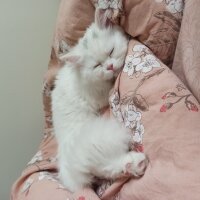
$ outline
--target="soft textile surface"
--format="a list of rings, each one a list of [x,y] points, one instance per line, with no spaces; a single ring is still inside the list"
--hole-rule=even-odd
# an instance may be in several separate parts
[[[28,164],[22,175],[13,186],[11,198],[15,200],[56,200],[102,200],[152,200],[185,199],[200,200],[200,129],[199,82],[200,45],[199,38],[200,32],[199,15],[200,2],[195,0],[186,1],[183,11],[183,0],[127,0],[123,2],[116,0],[111,1],[103,0],[84,1],[78,0],[62,0],[59,12],[49,69],[45,77],[43,98],[44,97],[45,124],[44,137],[37,153]],[[113,9],[112,21],[119,23],[132,38],[129,44],[129,48],[124,68],[117,80],[110,97],[110,116],[115,118],[133,131],[132,148],[144,152],[148,155],[150,162],[145,174],[141,179],[122,179],[115,182],[99,180],[94,188],[87,188],[72,195],[62,186],[57,177],[56,154],[57,145],[55,138],[51,135],[52,130],[50,94],[53,87],[53,82],[57,71],[62,65],[56,57],[68,50],[69,46],[74,45],[78,38],[82,36],[87,26],[93,21],[94,11],[94,6],[98,6],[104,9]]]

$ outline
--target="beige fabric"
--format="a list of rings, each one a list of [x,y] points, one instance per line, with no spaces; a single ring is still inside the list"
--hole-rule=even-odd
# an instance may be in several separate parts
[[[152,200],[185,199],[200,200],[200,175],[199,171],[200,159],[200,145],[199,104],[191,92],[199,99],[198,69],[199,57],[198,58],[199,44],[198,35],[200,28],[197,21],[199,13],[200,2],[193,0],[186,2],[181,28],[181,23],[183,7],[183,0],[176,1],[172,0],[115,0],[111,1],[103,0],[84,0],[62,0],[59,11],[49,68],[45,76],[43,98],[44,96],[45,127],[43,140],[37,153],[28,164],[22,175],[13,186],[11,198],[15,200],[52,200],[58,199],[83,200],[115,200]],[[50,96],[55,76],[61,65],[58,55],[66,52],[70,45],[74,45],[78,38],[82,36],[85,30],[93,20],[95,6],[107,9],[112,9],[113,13],[112,19],[115,23],[119,23],[132,38],[129,44],[129,51],[123,71],[117,79],[110,97],[110,116],[115,117],[128,128],[132,130],[132,148],[147,153],[150,163],[144,176],[140,179],[131,179],[123,178],[114,182],[100,179],[94,189],[88,188],[73,194],[64,189],[57,176],[56,153],[57,145],[55,139],[52,135],[51,102]],[[181,30],[177,49],[176,47],[180,26]],[[192,90],[190,92],[177,76]],[[140,61],[136,65],[132,64],[136,58]],[[170,69],[172,64],[177,77]],[[174,60],[175,50],[176,55]]]
[[[200,103],[200,78],[199,80],[200,69],[199,64],[200,66],[200,47],[199,43],[200,39],[200,22],[199,24],[200,14],[199,10],[200,6],[200,2],[195,0],[188,0],[190,1],[186,1],[182,24],[180,34],[176,51],[176,54],[173,66],[173,70],[182,81],[188,86],[195,96],[199,101]]]

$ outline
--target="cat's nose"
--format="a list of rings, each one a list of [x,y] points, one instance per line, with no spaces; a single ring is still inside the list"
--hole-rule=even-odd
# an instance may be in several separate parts
[[[111,70],[114,71],[113,64],[109,64],[107,67],[107,70]]]

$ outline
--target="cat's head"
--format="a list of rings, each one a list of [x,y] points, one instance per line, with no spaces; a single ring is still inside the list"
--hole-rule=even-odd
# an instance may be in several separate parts
[[[77,45],[67,54],[62,57],[66,62],[70,62],[79,70],[82,77],[90,82],[105,81],[113,80],[114,77],[116,77],[123,66],[127,50],[127,45],[128,41],[127,37],[124,33],[121,28],[115,25],[112,25],[109,19],[108,13],[97,9],[96,14],[95,21],[86,31],[83,37],[79,41]]]

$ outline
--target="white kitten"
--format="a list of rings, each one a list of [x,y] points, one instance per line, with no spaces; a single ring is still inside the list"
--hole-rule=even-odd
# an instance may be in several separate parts
[[[52,94],[52,105],[53,121],[55,133],[58,143],[59,175],[62,182],[72,192],[92,184],[94,176],[112,179],[119,177],[124,173],[128,173],[135,176],[143,175],[147,164],[147,159],[143,153],[132,152],[128,152],[129,148],[130,135],[123,127],[114,120],[103,117],[98,114],[100,110],[108,104],[109,92],[113,85],[114,78],[119,72],[123,65],[127,49],[128,40],[122,30],[117,26],[110,26],[106,17],[102,12],[96,12],[96,22],[91,25],[87,30],[83,38],[79,40],[78,44],[70,50],[70,52],[62,57],[66,62],[64,67],[59,72],[55,84],[55,88]]]

